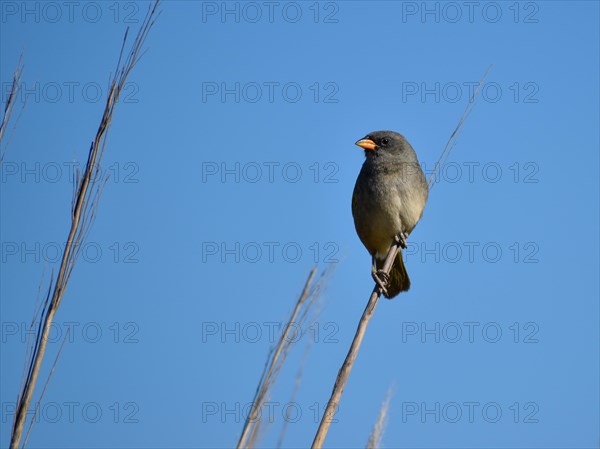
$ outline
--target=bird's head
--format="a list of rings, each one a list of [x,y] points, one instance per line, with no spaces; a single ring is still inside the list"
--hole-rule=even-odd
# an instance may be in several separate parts
[[[365,150],[365,156],[368,158],[376,158],[386,156],[401,156],[407,153],[413,152],[412,148],[405,138],[399,133],[392,131],[378,131],[367,134],[368,135],[356,142],[356,144]]]

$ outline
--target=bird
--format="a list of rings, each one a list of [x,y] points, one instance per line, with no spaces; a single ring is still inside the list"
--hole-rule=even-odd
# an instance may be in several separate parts
[[[397,241],[402,249],[407,249],[406,239],[422,217],[428,197],[428,184],[414,149],[402,134],[392,131],[375,131],[357,141],[356,145],[364,149],[365,159],[355,184],[352,199],[352,213],[357,234],[372,258],[371,274],[386,298],[391,299],[410,288],[410,281],[400,249],[397,254],[390,271],[389,275],[382,270],[385,259],[392,244]]]

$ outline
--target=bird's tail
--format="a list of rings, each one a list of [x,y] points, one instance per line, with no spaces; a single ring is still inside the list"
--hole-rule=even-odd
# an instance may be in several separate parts
[[[389,299],[392,299],[400,293],[409,290],[410,286],[410,279],[404,264],[401,251],[399,250],[396,256],[396,258],[391,268],[389,280],[387,287],[387,294],[384,293],[384,296]],[[383,261],[376,261],[378,268],[383,267]]]

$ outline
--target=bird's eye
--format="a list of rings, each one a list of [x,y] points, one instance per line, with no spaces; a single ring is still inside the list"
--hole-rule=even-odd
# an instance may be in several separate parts
[[[389,143],[389,139],[387,138],[383,138],[381,141],[382,145],[388,145]]]

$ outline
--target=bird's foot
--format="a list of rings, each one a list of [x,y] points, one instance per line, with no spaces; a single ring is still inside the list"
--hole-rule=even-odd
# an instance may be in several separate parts
[[[374,267],[372,267],[372,272],[371,272],[373,279],[377,285],[381,288],[382,292],[387,295],[387,286],[389,282],[390,278],[389,274],[382,270],[381,269],[377,270],[376,271]]]
[[[395,238],[396,243],[398,243],[402,249],[407,249],[407,242],[406,240],[407,236],[404,232],[400,232]]]

